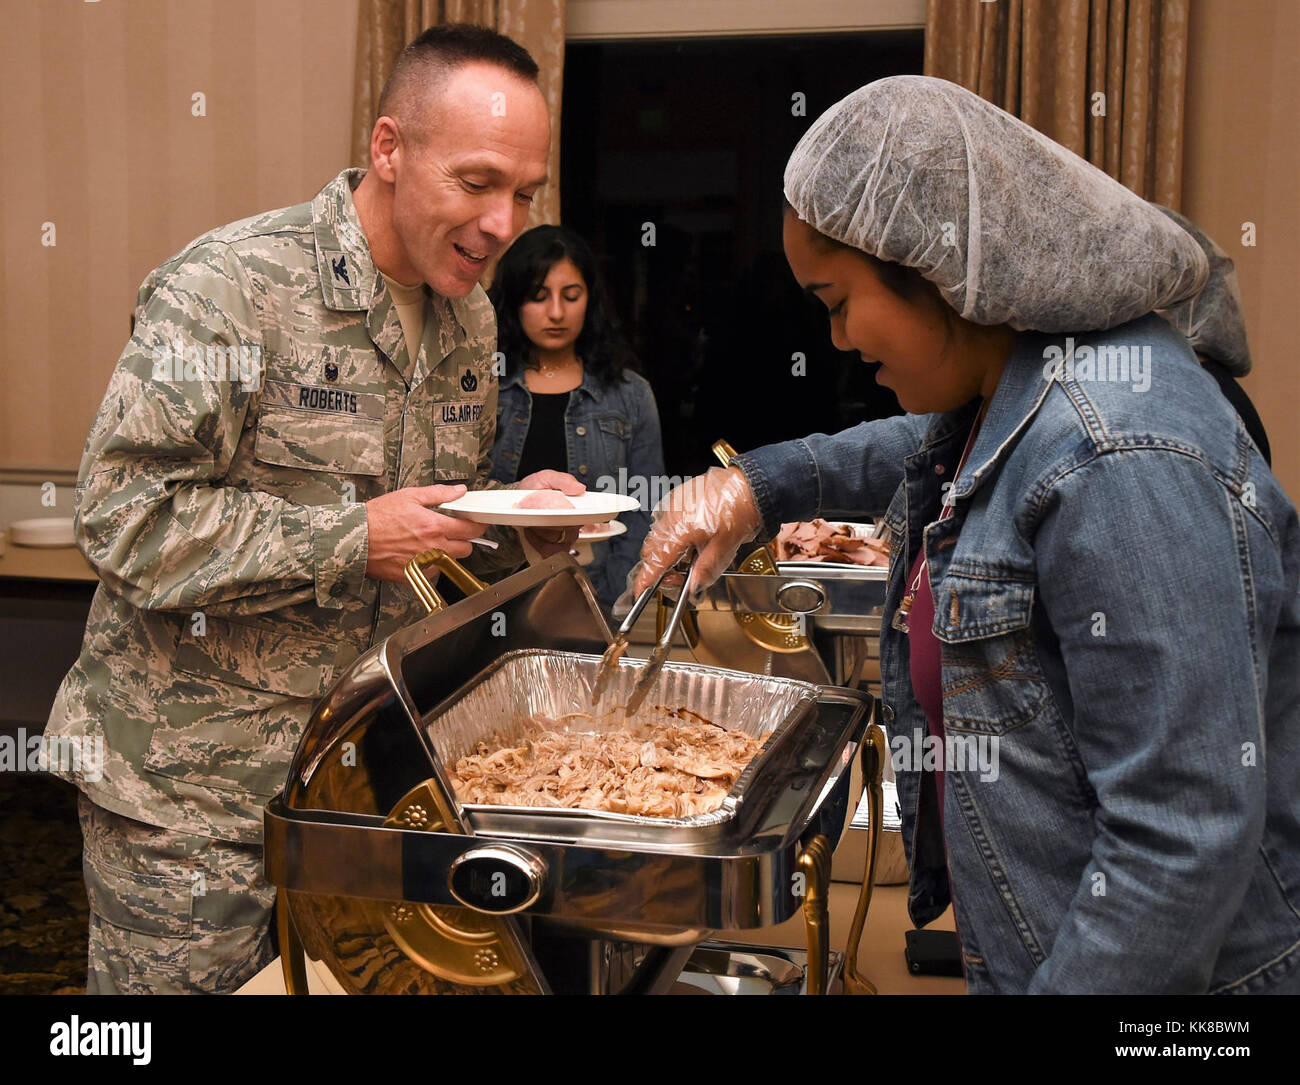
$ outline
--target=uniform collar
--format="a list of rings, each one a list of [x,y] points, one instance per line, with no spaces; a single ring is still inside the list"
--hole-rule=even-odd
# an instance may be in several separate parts
[[[324,302],[327,308],[338,311],[369,310],[379,277],[372,258],[369,245],[359,221],[352,195],[365,173],[365,169],[347,169],[338,175],[317,194],[312,203],[312,216],[319,274]]]
[[[341,172],[317,194],[312,204],[313,229],[324,305],[334,311],[366,311],[373,340],[413,384],[425,376],[406,355],[405,342],[394,301],[373,262],[370,247],[359,220],[352,195],[367,170],[352,167]],[[426,320],[423,343],[430,370],[467,340],[468,315],[473,295],[454,299],[431,293],[431,320]]]

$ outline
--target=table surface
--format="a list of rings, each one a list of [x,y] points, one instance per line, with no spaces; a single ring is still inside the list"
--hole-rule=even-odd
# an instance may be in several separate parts
[[[97,576],[80,551],[74,546],[55,548],[37,548],[13,545],[7,529],[4,533],[4,551],[0,558],[0,578],[62,581],[97,582]]]

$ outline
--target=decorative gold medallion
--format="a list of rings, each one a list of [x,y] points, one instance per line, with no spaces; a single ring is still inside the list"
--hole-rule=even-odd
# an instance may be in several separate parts
[[[511,984],[525,974],[527,965],[517,957],[503,929],[506,920],[464,908],[413,902],[401,902],[384,908],[382,914],[384,927],[393,941],[409,958],[434,975],[451,982],[479,987]],[[435,812],[436,802],[428,783],[422,783],[401,799],[385,822],[385,826],[432,831],[442,830],[443,822]]]
[[[785,654],[811,650],[810,642],[803,632],[803,623],[801,616],[789,614],[762,614],[742,612],[737,610],[734,617],[744,633],[756,644],[768,651]],[[750,575],[777,575],[778,571],[766,546],[761,546],[746,557],[737,568],[737,572]],[[729,586],[733,607],[738,602]]]

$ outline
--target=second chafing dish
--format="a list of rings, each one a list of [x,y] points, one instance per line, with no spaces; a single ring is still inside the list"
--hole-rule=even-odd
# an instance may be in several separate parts
[[[727,572],[707,590],[682,625],[685,637],[697,658],[713,664],[842,685],[879,682],[879,638],[888,577],[888,568],[821,562],[775,562],[767,546],[760,546],[743,556],[734,570]],[[737,454],[724,439],[713,444],[713,452],[725,467]]]
[[[741,613],[803,616],[828,632],[861,635],[880,634],[888,568],[881,566],[856,566],[826,563],[803,562],[799,563],[774,563],[773,574],[753,574],[742,571],[728,572],[707,592],[704,606]]]

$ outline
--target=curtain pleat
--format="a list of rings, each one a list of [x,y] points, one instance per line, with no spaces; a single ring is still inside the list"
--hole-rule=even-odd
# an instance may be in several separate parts
[[[1176,208],[1180,205],[1189,0],[927,0],[924,73],[956,82],[1005,109],[1110,174],[1143,197]]]
[[[1109,54],[1109,39],[1108,22],[1111,5],[1104,0],[1098,0],[1091,5],[1088,42],[1088,87],[1104,93],[1108,93],[1107,70],[1107,58]],[[1106,170],[1106,143],[1105,116],[1093,109],[1090,92],[1087,113],[1087,131],[1086,144],[1088,161],[1099,168]]]
[[[1159,40],[1159,64],[1155,113],[1161,120],[1152,143],[1154,158],[1154,201],[1176,209],[1181,205],[1182,149],[1186,100],[1186,70],[1190,11],[1185,0],[1180,4],[1163,4],[1160,11]]]

